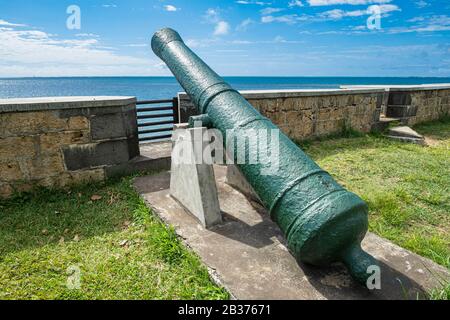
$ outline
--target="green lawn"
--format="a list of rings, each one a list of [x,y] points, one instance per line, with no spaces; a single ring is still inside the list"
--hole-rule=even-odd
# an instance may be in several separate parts
[[[440,121],[416,126],[415,130],[426,136],[430,146],[426,147],[393,141],[378,135],[357,136],[350,134],[351,138],[340,138],[302,143],[303,149],[336,178],[345,187],[361,196],[368,203],[370,211],[370,231],[418,254],[429,258],[439,264],[450,269],[450,118]],[[445,289],[431,292],[431,298],[450,300],[450,283],[443,283]]]
[[[32,196],[24,196],[9,202],[0,203],[0,299],[227,299],[229,294],[212,283],[205,267],[201,265],[199,259],[187,250],[177,239],[174,233],[155,219],[131,187],[131,177],[120,180],[84,187],[67,192],[40,191]],[[80,289],[70,289],[67,285],[75,286],[78,273],[80,276]]]
[[[5,202],[0,202],[0,299],[226,299],[229,295],[211,281],[205,268],[177,239],[174,233],[155,219],[131,187],[131,177],[83,187],[69,191],[40,191]],[[378,135],[355,136],[303,143],[304,149],[339,181],[367,201],[370,208],[370,227],[373,232],[449,268],[450,258],[450,120],[418,126],[416,130],[432,139],[432,146],[424,147],[391,141]],[[80,290],[72,290],[67,287],[68,279],[74,279],[73,271],[81,275]],[[434,299],[450,299],[450,286],[446,290],[433,292]]]
[[[371,135],[349,138],[332,139],[307,143],[303,146],[305,151],[315,159],[324,169],[328,171],[344,186],[362,197],[368,203],[370,211],[370,228],[374,233],[391,240],[397,244],[421,255],[427,257],[450,269],[450,120],[417,126],[417,131],[431,139],[433,145],[425,147],[393,141],[378,135]]]

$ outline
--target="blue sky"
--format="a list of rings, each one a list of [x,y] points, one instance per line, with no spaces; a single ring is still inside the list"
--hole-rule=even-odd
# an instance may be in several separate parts
[[[450,1],[446,0],[211,0],[69,0],[0,0],[0,77],[47,76],[111,76],[134,75],[139,76],[170,75],[169,71],[152,53],[149,45],[152,33],[165,26],[178,30],[187,43],[220,74],[230,76],[412,76],[450,76]],[[79,6],[81,14],[81,29],[67,29],[67,8],[71,5]],[[381,15],[381,29],[372,28],[374,4]]]

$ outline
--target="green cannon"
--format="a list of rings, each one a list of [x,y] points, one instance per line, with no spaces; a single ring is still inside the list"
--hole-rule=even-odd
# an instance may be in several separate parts
[[[289,250],[298,261],[317,266],[324,266],[340,261],[345,264],[354,278],[365,285],[369,276],[368,267],[376,265],[378,261],[361,249],[361,243],[368,229],[368,208],[365,202],[356,195],[344,189],[327,172],[323,170],[284,134],[279,133],[279,142],[278,173],[274,175],[261,175],[261,167],[271,164],[236,164],[270,213],[272,220],[276,222],[286,237]],[[201,115],[196,119],[203,119],[208,126],[217,129],[225,136],[229,135],[239,136],[245,134],[245,130],[276,130],[277,128],[270,120],[264,117],[237,92],[187,47],[178,33],[166,27],[153,35],[152,46],[154,53],[164,61],[190,97]]]

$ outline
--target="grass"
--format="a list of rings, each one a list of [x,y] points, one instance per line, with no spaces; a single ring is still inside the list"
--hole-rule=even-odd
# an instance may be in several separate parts
[[[429,138],[433,145],[425,147],[393,141],[379,135],[354,136],[349,138],[338,138],[322,141],[310,141],[302,145],[307,153],[313,157],[323,168],[327,170],[345,187],[361,196],[368,203],[370,210],[370,229],[375,233],[390,240],[399,245],[428,258],[450,269],[450,119],[418,126],[415,129]]]
[[[56,191],[40,190],[0,204],[0,299],[228,299],[228,294],[212,282],[206,269],[195,255],[186,249],[176,237],[174,231],[167,228],[154,217],[131,187],[131,177],[105,183],[81,187],[70,191]]]
[[[439,290],[435,290],[430,293],[430,299],[433,300],[450,300],[450,284],[447,284],[444,288]]]

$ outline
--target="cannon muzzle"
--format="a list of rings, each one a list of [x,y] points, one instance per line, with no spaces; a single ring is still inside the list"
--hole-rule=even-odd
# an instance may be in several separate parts
[[[365,202],[355,194],[346,190],[333,179],[330,174],[323,170],[284,134],[279,133],[279,143],[278,172],[273,175],[261,175],[261,169],[272,166],[270,163],[251,164],[235,162],[248,181],[270,212],[271,218],[279,225],[287,240],[288,248],[298,261],[321,267],[340,260],[347,266],[351,275],[361,283],[365,284],[370,275],[368,271],[369,267],[377,264],[376,260],[361,249],[361,243],[368,229],[368,208]],[[187,47],[177,32],[169,28],[157,31],[152,40],[152,49],[167,65],[191,99],[201,116],[208,119],[209,125],[217,129],[228,139],[245,135],[246,130],[274,130],[278,129],[270,120],[264,117],[237,92]],[[265,154],[269,154],[271,150],[264,150]],[[232,152],[235,158],[238,152]]]

